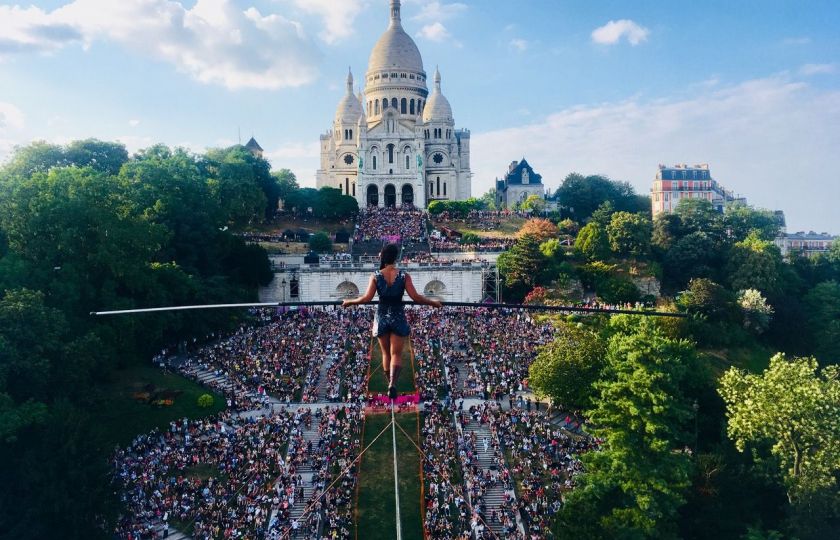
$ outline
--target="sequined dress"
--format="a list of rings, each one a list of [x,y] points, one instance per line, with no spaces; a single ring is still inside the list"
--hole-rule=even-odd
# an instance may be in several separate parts
[[[380,270],[374,273],[376,288],[379,299],[372,329],[373,336],[379,337],[385,334],[392,333],[406,338],[411,332],[404,311],[403,297],[405,290],[405,275],[400,269],[392,284],[388,284]]]

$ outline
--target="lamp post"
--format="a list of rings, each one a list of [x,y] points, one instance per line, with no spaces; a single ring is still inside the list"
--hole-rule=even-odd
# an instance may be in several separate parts
[[[283,278],[281,282],[282,298],[282,302],[285,303],[286,299],[286,288],[287,282],[285,278]]]
[[[692,408],[694,412],[695,425],[694,442],[694,452],[696,456],[698,449],[698,418],[699,404],[696,398],[693,403]]]

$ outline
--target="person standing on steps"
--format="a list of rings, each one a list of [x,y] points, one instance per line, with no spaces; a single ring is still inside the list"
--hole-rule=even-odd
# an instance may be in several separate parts
[[[388,396],[393,400],[397,397],[396,387],[402,367],[402,355],[405,339],[411,334],[404,310],[403,297],[406,292],[415,303],[439,308],[443,305],[440,301],[428,298],[418,293],[413,284],[410,275],[397,268],[396,264],[400,248],[394,244],[387,244],[380,253],[380,269],[371,276],[366,293],[358,298],[343,300],[342,308],[370,302],[376,293],[379,298],[372,329],[372,333],[378,340],[382,354],[383,368],[389,387]]]

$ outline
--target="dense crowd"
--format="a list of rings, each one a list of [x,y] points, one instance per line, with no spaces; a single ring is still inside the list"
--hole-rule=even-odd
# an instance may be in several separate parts
[[[174,422],[168,431],[139,436],[128,448],[117,451],[114,461],[126,508],[116,533],[123,539],[159,538],[164,527],[192,527],[194,538],[255,538],[271,540],[288,536],[290,530],[309,540],[350,538],[357,467],[351,463],[359,453],[369,347],[370,310],[256,311],[257,322],[195,350],[179,368],[187,374],[209,369],[234,385],[226,394],[230,408],[211,420]],[[570,433],[520,394],[527,389],[527,371],[539,346],[553,338],[552,326],[536,324],[523,311],[450,308],[433,311],[408,307],[418,392],[423,403],[421,438],[424,487],[424,528],[427,538],[496,538],[491,528],[502,531],[505,538],[541,538],[581,468],[576,456],[597,446],[586,435]],[[506,497],[501,507],[484,503],[488,489],[504,489]],[[268,417],[236,412],[264,408],[271,397],[276,405]],[[488,428],[489,436],[479,438],[467,428],[472,422]],[[479,466],[478,455],[493,455],[491,468]],[[328,404],[316,408],[287,406],[293,402]],[[294,520],[293,509],[305,507],[308,511]],[[464,410],[463,399],[479,400]]]
[[[430,239],[430,245],[432,252],[458,252],[462,251],[473,252],[499,252],[507,250],[515,243],[515,239],[509,238],[489,238],[481,237],[478,243],[464,243],[452,239],[440,237]]]
[[[373,207],[360,212],[354,237],[354,241],[359,242],[377,241],[387,238],[399,237],[400,241],[404,243],[412,243],[424,241],[426,237],[426,231],[427,225],[425,212],[416,209],[377,208]]]
[[[281,411],[269,417],[246,419],[225,413],[213,419],[173,422],[167,431],[155,431],[138,437],[126,448],[117,451],[113,460],[117,478],[122,486],[122,500],[127,510],[119,521],[117,531],[118,537],[133,540],[157,538],[174,524],[193,528],[193,539],[209,539],[254,536],[267,525],[272,515],[290,504],[289,499],[295,493],[275,492],[270,486],[278,475],[293,483],[294,475],[285,466],[282,448],[288,442],[295,420],[292,414]]]
[[[437,223],[463,223],[468,225],[473,229],[488,231],[497,230],[503,222],[513,217],[525,218],[526,219],[531,217],[530,212],[504,210],[500,211],[480,210],[473,210],[468,213],[466,217],[446,211],[439,214],[434,218]]]

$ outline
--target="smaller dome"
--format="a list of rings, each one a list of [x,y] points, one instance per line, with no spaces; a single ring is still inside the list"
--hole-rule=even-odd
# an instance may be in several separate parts
[[[434,90],[427,100],[423,113],[423,121],[427,123],[432,122],[443,122],[454,123],[454,121],[451,107],[447,99],[441,92],[441,78],[439,70],[436,67],[434,78]]]
[[[353,94],[353,78],[352,73],[348,69],[348,74],[346,82],[346,94],[339,103],[336,110],[335,119],[336,123],[350,123],[357,124],[363,113],[361,103],[357,97]]]

